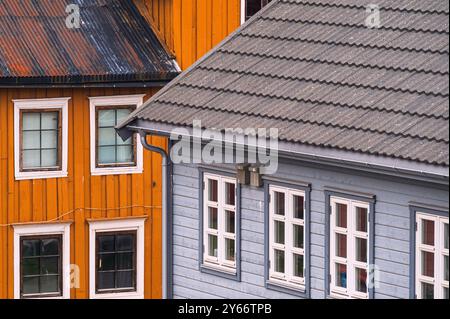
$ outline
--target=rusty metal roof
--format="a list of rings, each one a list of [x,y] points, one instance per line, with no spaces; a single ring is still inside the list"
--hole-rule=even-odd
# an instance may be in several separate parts
[[[146,84],[166,82],[172,79],[179,73],[179,69],[173,57],[163,47],[149,25],[132,0],[1,0],[0,5],[0,86],[53,85],[102,85],[111,84],[115,85]],[[80,10],[80,28],[67,28],[66,23],[66,7],[71,4],[78,5]]]
[[[372,0],[279,0],[274,2],[205,58],[179,77],[132,116],[127,123],[145,123],[150,128],[154,123],[190,127],[194,120],[201,120],[202,126],[216,129],[256,127],[278,128],[281,141],[431,164],[449,166],[449,0],[383,0],[376,2],[380,5],[381,27],[369,28],[365,25],[366,7]]]

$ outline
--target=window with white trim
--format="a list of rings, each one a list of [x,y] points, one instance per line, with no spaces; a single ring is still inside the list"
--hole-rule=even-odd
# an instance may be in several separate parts
[[[417,226],[416,233],[416,294],[418,299],[449,299],[449,218],[447,217],[433,215],[417,212],[416,217]]]
[[[276,186],[270,186],[269,221],[269,281],[280,284],[290,285],[294,288],[304,288],[305,284],[305,192]]]
[[[268,4],[272,1],[270,0],[241,0],[241,23],[244,23],[257,13]]]
[[[236,207],[237,199],[236,189],[237,191],[236,179],[212,174],[204,174],[203,207],[203,265],[211,267],[222,271],[236,273],[236,243],[237,213]]]
[[[14,100],[15,160],[15,176],[16,180],[67,177],[67,172],[68,129],[68,102],[70,98],[55,98],[53,99],[19,100]]]
[[[137,108],[143,104],[144,95],[133,95],[119,96],[95,97],[90,97],[91,159],[91,171],[92,175],[101,175],[124,174],[142,173],[143,169],[143,149],[136,133],[124,142],[115,130],[115,127],[123,121]]]
[[[330,199],[331,211],[330,226],[330,289],[331,295],[353,298],[368,298],[368,275],[369,267],[368,263],[369,253],[369,222],[370,204],[364,202],[331,196]]]

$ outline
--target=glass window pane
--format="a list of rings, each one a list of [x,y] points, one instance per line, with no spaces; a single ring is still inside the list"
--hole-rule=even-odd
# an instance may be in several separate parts
[[[235,240],[229,239],[225,239],[225,256],[226,260],[231,261],[235,261]]]
[[[51,150],[42,150],[42,161],[41,166],[44,167],[54,167],[58,166],[58,157],[57,150],[55,149]]]
[[[434,277],[434,254],[429,252],[422,251],[421,253],[422,255],[422,275],[429,277]]]
[[[123,109],[117,109],[117,123],[115,124],[118,124],[124,120],[130,115],[132,111],[129,109],[125,109],[121,108]]]
[[[444,279],[445,281],[449,281],[449,256],[444,256]]]
[[[447,223],[445,224],[444,225],[444,247],[445,249],[449,249],[449,224]]]
[[[134,286],[134,271],[119,271],[121,272],[117,272],[117,287],[115,288],[133,288]]]
[[[25,112],[23,113],[22,124],[23,130],[40,130],[40,113],[36,112]]]
[[[343,228],[347,228],[347,205],[338,203],[336,205],[336,226],[339,227]]]
[[[115,249],[115,236],[113,235],[97,235],[97,238],[99,246],[99,252],[113,252]]]
[[[357,207],[356,210],[356,229],[357,231],[367,233],[368,219],[368,212],[366,208]]]
[[[51,274],[58,274],[59,266],[59,257],[42,257],[41,260],[41,274],[46,274],[44,275]]]
[[[208,224],[210,229],[213,229],[217,230],[218,228],[218,208],[208,207],[209,212],[209,216],[208,220],[209,220]]]
[[[115,273],[113,272],[100,272],[98,273],[97,274],[97,287],[99,290],[110,289],[114,289],[115,287]]]
[[[126,234],[124,235],[117,235],[116,238],[116,247],[117,251],[133,251],[134,249],[134,235],[130,234]]]
[[[234,206],[235,204],[235,196],[236,198],[235,191],[235,184],[233,183],[225,183],[225,203],[228,205]]]
[[[426,283],[422,283],[422,299],[434,299],[434,286],[430,284]]]
[[[299,248],[303,249],[304,247],[304,227],[302,226],[297,225],[293,225],[293,244],[295,248]]]
[[[365,269],[357,268],[356,269],[355,273],[356,277],[356,290],[359,292],[367,293],[367,272]]]
[[[444,299],[449,299],[449,288],[444,288]]]
[[[133,270],[134,266],[133,268],[134,263],[133,261],[134,257],[134,253],[118,253],[117,256],[117,269],[120,270]]]
[[[134,147],[130,145],[131,146],[118,146],[117,149],[117,163],[130,163],[134,162]]]
[[[218,200],[218,181],[216,180],[208,179],[208,187],[209,189],[208,200],[212,202],[217,202]]]
[[[46,238],[48,239],[43,239],[41,242],[41,255],[44,256],[55,255],[59,255],[59,252],[60,240],[56,238]]]
[[[336,255],[339,257],[346,258],[347,256],[347,236],[342,234],[336,234]]]
[[[40,287],[41,293],[54,293],[59,292],[59,276],[57,275],[52,275],[50,276],[41,276],[40,279]]]
[[[119,145],[133,145],[133,143],[135,139],[135,137],[133,136],[124,141],[122,139],[117,133],[116,136],[116,144]]]
[[[235,232],[235,212],[231,211],[227,211],[225,212],[226,216],[226,232],[234,234]]]
[[[114,128],[99,128],[98,131],[98,145],[101,146],[108,146],[115,145],[116,143],[116,134],[117,134]]]
[[[115,118],[116,114],[116,111],[114,110],[99,110],[98,113],[98,126],[101,127],[114,127],[116,124]]]
[[[356,238],[356,260],[360,262],[367,262],[367,241],[366,239]]]
[[[52,148],[57,149],[58,147],[58,131],[42,131],[41,136],[42,134],[42,148]]]
[[[40,149],[41,146],[40,141],[40,133],[35,131],[30,131],[26,132],[27,131],[23,132],[23,146],[22,146],[24,150],[29,149]]]
[[[274,237],[275,243],[280,244],[284,244],[285,242],[285,223],[283,222],[278,221],[274,221]]]
[[[39,277],[24,277],[23,280],[22,293],[26,295],[29,294],[38,294],[39,292]]]
[[[23,153],[23,168],[31,169],[34,168],[38,168],[41,166],[40,163],[40,151],[38,150],[24,150]]]
[[[24,257],[37,256],[39,256],[41,251],[41,245],[40,240],[36,240],[38,239],[34,240],[23,240],[22,243],[22,253]]]
[[[208,235],[209,250],[208,252],[209,256],[216,257],[218,256],[218,250],[217,252],[218,246],[218,241],[217,236],[212,235]]]
[[[285,194],[283,193],[278,192],[274,192],[274,213],[277,215],[285,216]]]
[[[304,257],[303,255],[293,254],[293,260],[294,266],[293,264],[294,274],[292,274],[296,277],[304,277]]]
[[[115,270],[116,266],[116,257],[115,253],[103,253],[98,256],[98,270],[101,271],[108,271]]]
[[[278,250],[274,250],[274,260],[275,258],[274,264],[274,268],[275,272],[282,273],[286,272],[285,271],[285,255],[284,251]]]
[[[422,243],[426,245],[434,246],[435,240],[435,232],[434,221],[428,220],[422,220]]]
[[[344,288],[347,288],[347,266],[343,264],[336,264],[336,286]]]
[[[38,275],[40,274],[39,263],[39,258],[24,258],[22,262],[22,276]]]
[[[298,196],[294,195],[293,197],[294,205],[294,218],[303,220],[304,218],[304,200],[303,196]]]
[[[54,130],[58,129],[58,124],[59,112],[42,112],[41,115],[41,129],[44,130]]]
[[[115,163],[116,159],[116,148],[114,147],[99,147],[98,150],[98,160],[99,164],[108,164]]]

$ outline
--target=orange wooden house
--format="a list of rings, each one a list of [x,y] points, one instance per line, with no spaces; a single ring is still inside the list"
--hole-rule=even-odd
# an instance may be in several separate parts
[[[124,142],[115,134],[114,127],[132,111],[140,106],[181,71],[192,64],[269,1],[233,0],[91,0],[87,6],[84,1],[74,0],[51,1],[5,0],[0,2],[0,298],[155,298],[170,297],[170,293],[163,293],[161,204],[162,200],[161,157],[144,150],[136,136]],[[165,148],[167,141],[156,137],[148,140],[154,145]]]

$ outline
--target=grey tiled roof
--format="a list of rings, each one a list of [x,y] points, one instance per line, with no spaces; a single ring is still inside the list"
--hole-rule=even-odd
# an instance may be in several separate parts
[[[203,126],[216,129],[243,127],[279,127],[281,140],[298,143],[449,166],[449,0],[379,0],[381,21],[381,28],[371,30],[365,26],[366,5],[375,1],[370,0],[281,0],[273,4],[218,47],[213,52],[176,80],[165,90],[132,116],[136,119],[182,126],[191,126],[194,119],[201,120]]]

